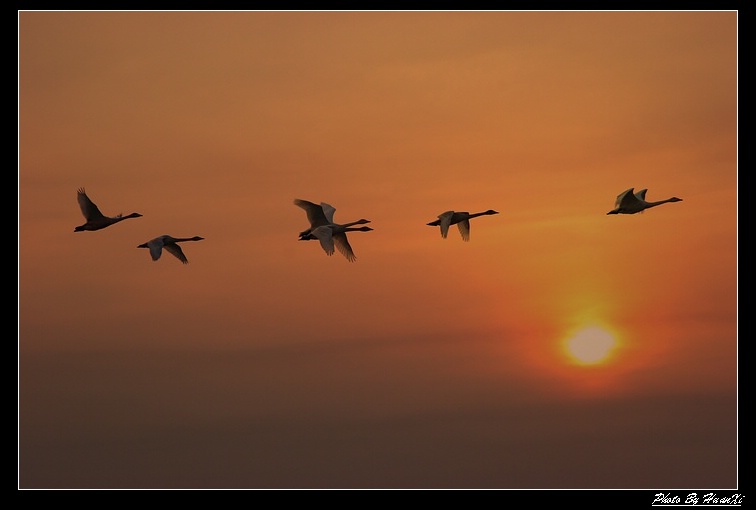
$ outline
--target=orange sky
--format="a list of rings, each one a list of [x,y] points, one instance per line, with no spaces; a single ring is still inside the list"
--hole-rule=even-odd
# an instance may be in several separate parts
[[[737,488],[737,12],[19,12],[19,487],[381,488]],[[294,198],[333,204],[339,223],[368,217],[374,232],[349,234],[358,261],[326,256],[316,242],[297,242],[297,233],[309,226]],[[593,323],[613,333],[618,343],[606,363],[582,367],[571,362],[562,346],[571,333]],[[75,199],[81,186],[106,215],[143,213],[99,232],[72,232],[84,221]],[[464,243],[453,226],[446,240],[426,224],[448,209],[500,212],[472,220],[471,241]],[[607,215],[620,191],[648,187],[647,199],[683,198],[637,215]],[[137,245],[161,234],[206,239],[185,245],[188,266],[168,255],[155,262]],[[147,446],[167,440],[164,455]],[[224,455],[229,468],[210,469]],[[597,436],[595,451],[580,445]]]

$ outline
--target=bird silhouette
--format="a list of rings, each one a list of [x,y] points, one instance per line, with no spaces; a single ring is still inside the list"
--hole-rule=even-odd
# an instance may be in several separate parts
[[[148,248],[153,261],[157,261],[161,257],[163,249],[176,257],[184,264],[188,264],[188,261],[186,257],[178,243],[190,241],[197,241],[205,239],[199,236],[195,236],[190,238],[176,238],[169,235],[161,235],[145,243],[138,245],[138,248]]]
[[[653,202],[649,202],[645,200],[647,189],[644,189],[634,192],[634,188],[629,188],[617,196],[614,209],[606,213],[607,215],[614,214],[635,214],[656,206],[671,202],[678,202],[683,200],[675,197]]]
[[[354,227],[354,225],[370,223],[370,220],[363,219],[343,224],[336,224],[333,218],[335,211],[335,207],[323,202],[319,205],[309,201],[299,199],[295,199],[294,204],[305,210],[309,222],[311,227],[299,233],[299,240],[303,241],[310,240],[319,240],[321,246],[327,255],[332,255],[337,249],[349,262],[354,262],[356,258],[347,237],[347,232],[354,232],[358,231],[365,232],[374,230],[369,227]]]
[[[363,232],[372,231],[373,229],[367,226],[359,227],[349,227],[342,225],[323,225],[311,230],[310,233],[300,236],[299,240],[314,240],[316,239],[320,241],[321,246],[328,256],[333,255],[335,248],[351,262],[356,260],[353,250],[348,240],[346,233],[359,231]]]
[[[87,195],[84,188],[80,188],[77,192],[77,200],[82,213],[86,220],[85,224],[75,227],[74,232],[89,231],[94,231],[102,229],[126,219],[140,217],[143,215],[135,212],[125,216],[121,214],[111,217],[103,215],[99,209],[91,200]]]
[[[489,215],[498,214],[498,212],[490,209],[486,211],[474,213],[455,211],[447,211],[439,215],[437,220],[427,223],[430,226],[439,226],[442,238],[447,238],[449,227],[455,224],[457,225],[462,239],[467,242],[470,238],[470,225],[469,220],[473,218],[485,215]]]

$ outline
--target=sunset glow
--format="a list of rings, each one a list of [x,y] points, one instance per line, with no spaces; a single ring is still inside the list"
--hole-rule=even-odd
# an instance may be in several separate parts
[[[607,362],[612,353],[612,349],[616,346],[616,340],[613,334],[606,330],[597,326],[591,326],[579,330],[565,341],[565,347],[568,353],[575,363],[585,365],[590,365]]]
[[[738,11],[20,11],[18,19],[18,227],[19,487],[26,489],[557,489],[736,488],[738,481]],[[333,206],[333,223],[367,225],[347,235],[352,252],[331,231],[299,236],[313,225],[295,199]],[[638,214],[609,214],[619,194],[632,187],[657,205]],[[103,214],[129,218],[88,231],[77,193],[80,187]],[[171,244],[154,241],[164,234],[180,240],[184,256]]]

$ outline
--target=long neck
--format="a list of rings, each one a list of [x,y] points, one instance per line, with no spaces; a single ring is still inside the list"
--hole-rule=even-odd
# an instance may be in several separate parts
[[[340,226],[346,228],[351,227],[354,225],[366,223],[366,221],[361,219],[356,221],[343,224]]]
[[[677,199],[673,198],[668,198],[668,199],[652,202],[647,202],[647,206],[646,207],[648,208],[660,205],[671,202],[677,201]]]
[[[132,213],[128,215],[123,216],[125,215],[120,214],[112,218],[113,219],[115,223],[116,222],[131,218],[139,217],[140,215],[136,213]]]

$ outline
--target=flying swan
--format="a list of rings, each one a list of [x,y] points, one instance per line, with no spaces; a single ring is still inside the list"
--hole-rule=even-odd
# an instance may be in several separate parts
[[[354,262],[356,258],[347,237],[347,232],[354,232],[358,231],[365,232],[374,230],[369,227],[353,227],[356,225],[370,223],[370,220],[363,219],[343,224],[334,223],[335,207],[323,202],[319,205],[305,200],[295,199],[293,203],[305,211],[311,227],[299,233],[299,241],[314,240],[319,240],[321,246],[327,255],[331,257],[337,249],[349,262]]]
[[[175,238],[169,235],[162,235],[138,246],[138,248],[148,248],[153,261],[157,261],[161,257],[163,249],[176,257],[184,264],[188,264],[188,261],[186,257],[178,243],[182,242],[203,240],[203,237],[196,236],[189,238]]]
[[[437,220],[427,223],[430,226],[439,226],[442,238],[447,238],[449,227],[454,224],[457,224],[461,236],[464,241],[469,241],[470,237],[470,225],[469,220],[478,216],[498,214],[498,212],[490,209],[486,211],[475,213],[452,211],[447,211],[439,215]]]
[[[630,188],[617,196],[614,209],[606,213],[607,215],[612,214],[635,214],[656,206],[670,202],[678,202],[683,200],[676,197],[672,197],[667,199],[653,202],[649,202],[645,200],[647,189],[643,189],[634,193],[634,188]]]
[[[102,214],[98,208],[89,198],[83,188],[79,188],[77,194],[77,200],[82,213],[86,220],[85,224],[75,227],[74,232],[89,231],[94,231],[102,229],[126,219],[140,217],[143,215],[135,212],[125,216],[121,214],[113,217],[109,217]]]

